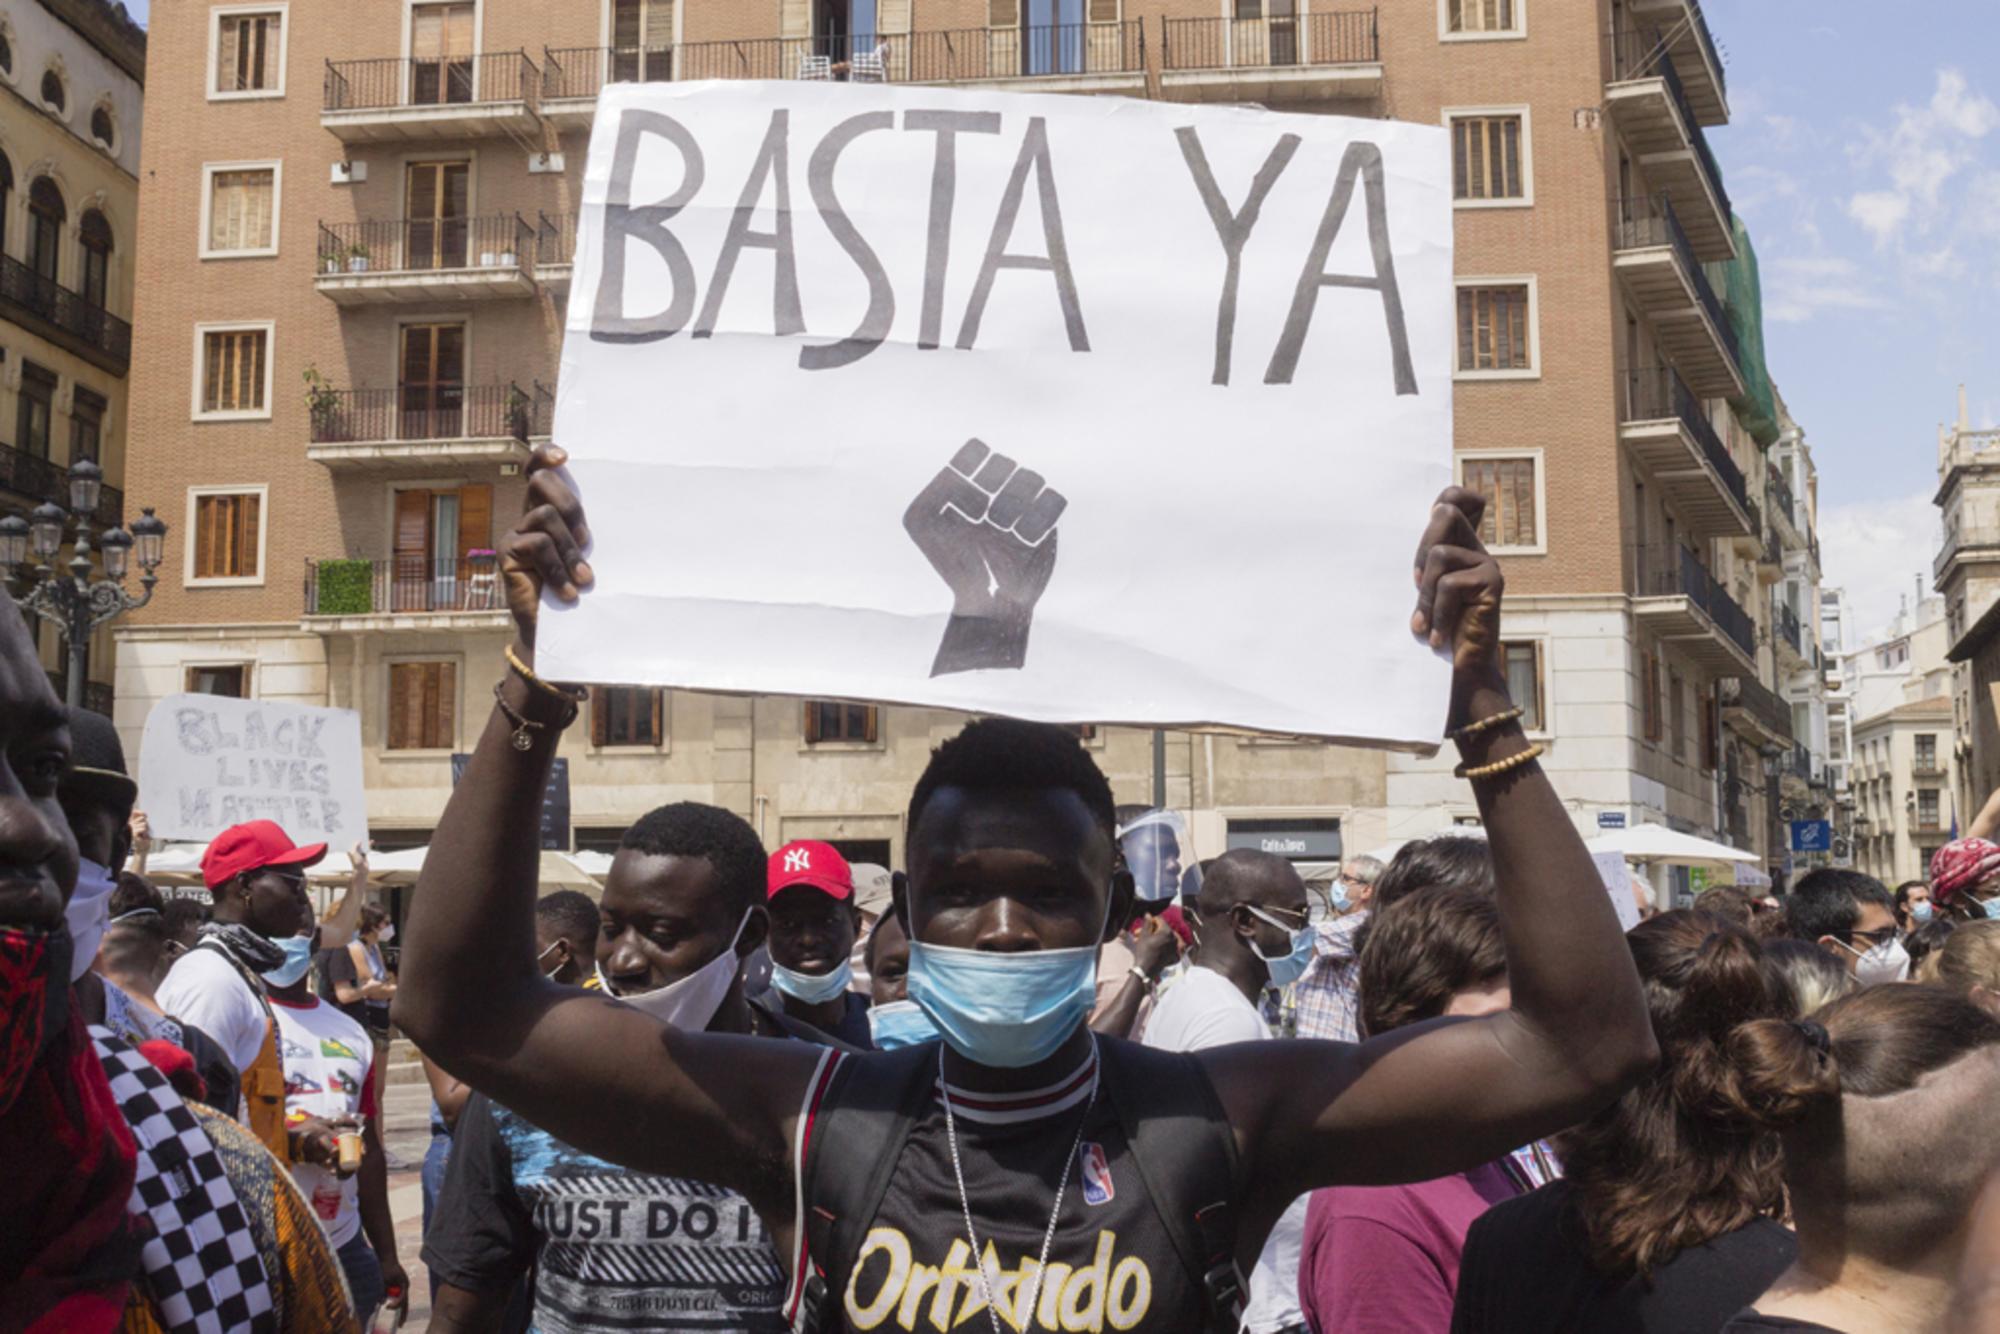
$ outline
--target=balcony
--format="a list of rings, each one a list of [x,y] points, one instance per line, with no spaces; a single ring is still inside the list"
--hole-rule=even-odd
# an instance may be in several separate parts
[[[1949,775],[1939,759],[1934,755],[1928,758],[1919,756],[1912,764],[1911,779],[1918,781],[1930,781],[1943,782]]]
[[[508,136],[526,141],[537,132],[542,75],[523,50],[451,58],[326,61],[320,124],[346,144]]]
[[[1649,28],[1618,31],[1611,34],[1613,77],[1606,89],[1605,105],[1648,179],[1669,195],[1696,256],[1705,262],[1735,257],[1731,205],[1720,171],[1659,32]]]
[[[1788,656],[1790,664],[1794,669],[1811,667],[1812,663],[1799,617],[1790,607],[1782,603],[1773,603],[1772,635],[1775,646]]]
[[[1790,747],[1793,743],[1793,724],[1791,710],[1775,693],[1751,675],[1723,678],[1718,684],[1723,723],[1757,746]]]
[[[554,292],[567,292],[573,266],[576,230],[576,214],[563,214],[552,217],[545,213],[539,213],[537,222],[533,273],[537,284]]]
[[[558,126],[581,126],[591,121],[597,94],[606,86],[632,82],[679,82],[710,79],[741,80],[827,79],[913,84],[1005,87],[1014,91],[1144,92],[1147,67],[1142,20],[1116,22],[971,28],[880,35],[863,39],[830,36],[695,42],[648,48],[590,47],[545,50],[543,113]]]
[[[1698,0],[1631,0],[1630,9],[1636,15],[1656,15],[1665,45],[1683,85],[1689,103],[1702,125],[1711,127],[1728,123],[1726,71]]]
[[[1804,537],[1798,524],[1797,510],[1794,495],[1783,475],[1776,467],[1767,466],[1766,479],[1767,508],[1777,520],[1776,527],[1782,546],[1796,549],[1804,543]]]
[[[1164,18],[1161,82],[1167,96],[1184,100],[1223,102],[1278,102],[1308,99],[1350,99],[1379,97],[1383,84],[1377,9],[1259,18]]]
[[[1960,566],[2000,562],[2000,526],[1960,523],[1946,532],[1942,549],[1934,561],[1934,583],[1941,592],[1955,565]]]
[[[367,221],[319,225],[315,288],[341,306],[519,298],[533,295],[537,235],[517,213],[480,218]]]
[[[1667,197],[1624,199],[1613,206],[1613,269],[1636,309],[1652,319],[1656,340],[1693,390],[1705,397],[1736,397],[1744,392],[1737,335]]]
[[[1673,369],[1661,367],[1628,372],[1619,437],[1665,489],[1688,524],[1691,535],[1701,538],[1728,538],[1752,533],[1746,481],[1711,425],[1699,399]]]
[[[44,502],[52,502],[67,508],[70,502],[67,468],[39,455],[0,444],[0,492],[12,493],[21,503],[12,505],[0,501],[0,512],[31,509]],[[108,485],[100,487],[99,504],[92,521],[95,527],[106,528],[121,525],[123,515],[123,491]]]
[[[455,631],[504,627],[510,623],[495,558],[490,552],[482,556],[442,557],[403,555],[388,559],[329,558],[306,561],[302,628],[326,633],[445,629]]]
[[[60,346],[115,376],[126,376],[131,357],[131,324],[10,256],[0,255],[0,316]]]
[[[309,393],[310,440],[306,457],[335,471],[381,471],[408,468],[467,467],[526,462],[537,400],[513,383],[481,386],[412,385],[399,388],[321,389]]]
[[[1633,550],[1634,616],[1660,640],[1674,644],[1696,663],[1719,676],[1747,677],[1756,671],[1755,623],[1687,547],[1673,544],[1659,547],[1640,547]]]

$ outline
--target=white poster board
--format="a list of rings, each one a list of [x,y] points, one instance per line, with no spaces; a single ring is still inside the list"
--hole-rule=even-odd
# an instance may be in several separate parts
[[[1615,911],[1622,930],[1629,931],[1641,922],[1639,908],[1632,891],[1632,883],[1635,873],[1629,869],[1623,855],[1615,852],[1592,852],[1591,856]]]
[[[554,428],[587,511],[595,588],[571,611],[551,599],[539,633],[540,669],[556,678],[937,705],[1056,721],[1226,726],[1422,747],[1441,737],[1449,668],[1410,637],[1413,553],[1434,496],[1450,480],[1453,307],[1449,148],[1442,129],[1393,122],[1093,98],[840,83],[619,85],[602,95],[590,145]]]
[[[149,713],[142,738],[138,768],[139,800],[155,839],[207,841],[234,824],[256,819],[273,819],[298,845],[326,842],[343,851],[366,836],[367,824],[359,717],[356,711],[197,694],[165,696]]]

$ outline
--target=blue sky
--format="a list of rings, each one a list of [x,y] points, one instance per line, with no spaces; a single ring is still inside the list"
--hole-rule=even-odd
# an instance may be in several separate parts
[[[1966,383],[1975,425],[2000,426],[2000,321],[1988,317],[2000,299],[2000,76],[1980,61],[2000,44],[2000,5],[1988,0],[1708,0],[1709,23],[1727,63],[1733,123],[1709,133],[1736,207],[1752,230],[1763,272],[1768,366],[1813,449],[1820,476],[1821,531],[1827,583],[1847,588],[1861,629],[1885,624],[1936,550],[1935,428],[1954,414],[1957,384]],[[135,18],[146,23],[150,0],[126,0]]]
[[[1827,584],[1847,587],[1861,629],[1885,623],[1936,551],[1936,427],[1955,413],[1956,386],[1965,382],[1975,425],[2000,425],[2000,328],[1990,316],[2000,292],[2000,76],[1978,58],[2000,39],[2000,7],[1987,0],[1927,0],[1891,6],[1854,0],[1710,0],[1708,20],[1727,61],[1732,124],[1709,133],[1738,212],[1750,226],[1762,269],[1768,367],[1812,447],[1820,479],[1820,519]]]

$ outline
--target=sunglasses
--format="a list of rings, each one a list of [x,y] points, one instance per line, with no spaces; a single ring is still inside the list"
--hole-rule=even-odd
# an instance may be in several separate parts
[[[1893,925],[1889,925],[1870,932],[1852,931],[1847,933],[1850,944],[1863,941],[1869,947],[1878,947],[1895,938],[1899,929]]]

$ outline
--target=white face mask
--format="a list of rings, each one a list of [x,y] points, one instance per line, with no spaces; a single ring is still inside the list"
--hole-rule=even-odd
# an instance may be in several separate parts
[[[116,887],[116,881],[108,869],[88,859],[80,859],[75,889],[65,908],[65,918],[73,945],[70,982],[74,983],[90,970],[108,926],[109,918],[108,901]]]
[[[1846,947],[1857,955],[1855,974],[1857,981],[1864,985],[1872,985],[1904,981],[1909,965],[1909,956],[1900,939],[1893,937],[1864,951],[1854,951],[1852,946]]]
[[[393,941],[396,934],[394,924],[390,923],[383,926],[378,933],[377,938],[378,942],[385,944]]]
[[[752,910],[747,908],[727,949],[693,973],[661,988],[631,995],[620,995],[598,965],[594,971],[604,992],[670,1026],[686,1031],[703,1031],[712,1020],[741,967],[735,948]]]

